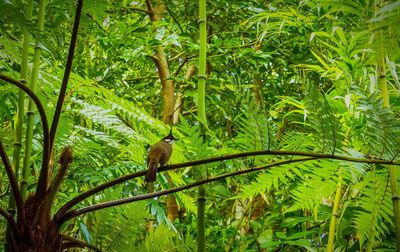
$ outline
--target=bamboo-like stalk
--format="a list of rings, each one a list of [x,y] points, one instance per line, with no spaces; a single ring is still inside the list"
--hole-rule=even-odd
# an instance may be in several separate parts
[[[13,153],[13,161],[12,165],[13,169],[17,182],[18,182],[19,178],[20,162],[22,145],[22,135],[24,115],[25,99],[25,94],[23,90],[19,90],[18,97],[18,103],[17,114],[15,122],[15,131]],[[23,33],[24,38],[23,41],[23,45],[20,76],[20,81],[26,82],[28,75],[28,62],[29,52],[30,34],[26,28]],[[27,23],[31,23],[32,19],[33,7],[33,0],[28,0],[26,8],[26,15],[25,19]],[[8,209],[15,213],[15,202],[14,195],[10,194],[9,203]],[[8,223],[6,233],[8,238],[11,233],[11,227]],[[9,251],[8,242],[5,245],[5,251]]]
[[[18,103],[17,116],[15,124],[15,133],[13,155],[13,169],[18,182],[20,163],[20,158],[22,146],[22,128],[24,116],[25,97],[25,93],[23,90],[19,90],[18,99]],[[28,75],[28,62],[29,52],[30,34],[26,28],[23,33],[24,35],[22,57],[21,65],[20,78],[21,81],[26,82]],[[33,0],[28,0],[26,10],[26,22],[29,23],[32,21],[33,5]],[[10,196],[10,202],[9,209],[15,209],[15,204]]]
[[[27,181],[32,151],[33,128],[34,118],[34,103],[31,99],[28,104],[28,108],[27,115],[28,115],[27,122],[26,134],[25,145],[25,154],[23,163],[21,184],[20,187],[22,196],[25,200],[27,192]],[[35,49],[33,63],[33,67],[30,85],[29,85],[31,90],[36,94],[38,76],[40,64],[40,59],[41,53],[40,42],[41,36],[44,30],[44,26],[45,8],[47,4],[47,0],[40,0],[39,4],[38,23],[38,30],[35,41]],[[43,160],[44,163],[48,160]]]
[[[391,188],[392,198],[392,202],[394,215],[394,219],[396,238],[396,243],[397,251],[400,251],[400,196],[398,190],[397,174],[397,170],[395,166],[391,165],[389,167],[389,173]],[[385,55],[382,43],[380,46],[380,50],[378,54],[378,73],[379,83],[381,90],[383,102],[384,107],[390,108],[390,104],[388,91],[386,79],[385,69],[384,56]],[[381,31],[380,33],[381,37],[382,35]]]
[[[386,53],[384,45],[384,37],[383,30],[381,29],[375,32],[377,41],[378,41],[377,46],[378,46],[376,54],[377,56],[377,71],[378,83],[381,90],[382,98],[384,107],[390,109],[390,103],[388,90],[386,78],[385,65],[385,59]],[[398,189],[397,174],[397,170],[395,166],[389,164],[389,173],[391,188],[392,197],[392,201],[394,216],[395,231],[396,239],[396,251],[400,251],[400,197]],[[384,7],[386,3],[382,0],[376,0],[375,5],[377,14],[379,8]]]
[[[199,119],[201,127],[202,134],[205,138],[205,132],[207,128],[207,120],[205,112],[205,94],[206,72],[206,52],[207,42],[206,38],[207,34],[206,27],[207,23],[206,18],[206,0],[199,0],[199,62],[198,85],[198,111]],[[198,250],[196,251],[202,252],[206,250],[205,233],[205,211],[206,195],[206,191],[203,185],[200,185],[198,189],[197,210],[197,238]]]
[[[198,250],[196,251],[206,251],[205,246],[206,243],[205,238],[205,211],[206,195],[206,191],[203,185],[200,185],[198,189],[197,202],[197,240]]]
[[[341,196],[342,186],[342,176],[340,171],[339,171],[337,187],[336,188],[335,198],[333,206],[332,215],[329,230],[329,235],[327,249],[328,252],[333,252],[334,250],[334,239],[336,230],[336,226],[339,213],[339,211],[338,213]]]
[[[199,0],[199,29],[200,37],[199,41],[200,45],[199,52],[199,62],[198,85],[198,111],[199,119],[203,127],[207,128],[207,121],[205,111],[205,94],[206,72],[206,55],[207,43],[206,36],[207,38],[206,23],[206,0]]]

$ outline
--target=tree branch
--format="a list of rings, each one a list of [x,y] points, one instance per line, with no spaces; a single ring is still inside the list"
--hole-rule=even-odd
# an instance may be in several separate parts
[[[66,90],[68,84],[69,76],[71,71],[76,43],[79,26],[83,2],[83,0],[78,0],[73,28],[70,43],[69,51],[65,70],[56,107],[52,123],[50,131],[50,136],[49,149],[52,150],[53,145],[58,123],[61,113],[65,96]],[[48,165],[42,167],[42,170],[41,170],[36,192],[38,197],[43,197],[47,189],[48,183]]]
[[[189,58],[187,57],[185,57],[184,61],[180,64],[177,70],[175,71],[174,76],[178,76],[179,73],[185,64],[188,62]]]
[[[2,215],[10,225],[11,228],[13,233],[16,234],[18,234],[18,229],[15,221],[13,217],[10,213],[5,210],[1,208],[0,209],[0,215]]]
[[[390,164],[400,166],[400,162],[369,158],[354,158],[345,156],[328,154],[316,153],[311,153],[296,151],[285,151],[259,150],[261,151],[246,152],[233,154],[187,162],[165,166],[158,168],[158,172],[177,169],[180,168],[215,162],[228,160],[252,156],[267,155],[302,156],[320,158],[324,158],[340,160],[352,162],[365,163],[386,164]],[[55,222],[58,219],[74,206],[85,199],[103,190],[118,184],[137,177],[144,176],[146,172],[145,170],[133,173],[132,173],[102,184],[95,187],[77,196],[69,201],[60,208],[55,215],[54,220]]]
[[[148,199],[181,191],[208,183],[224,179],[228,177],[236,176],[269,168],[286,164],[305,161],[314,160],[319,158],[308,157],[306,158],[292,159],[283,161],[275,162],[271,164],[263,166],[242,170],[237,171],[206,179],[202,180],[186,185],[178,187],[150,193],[147,194],[134,196],[122,199],[114,200],[93,205],[76,210],[71,211],[67,213],[60,219],[58,224],[60,225],[64,222],[70,219],[86,213],[96,211],[102,209],[125,204],[137,201]]]
[[[137,7],[129,6],[129,9],[135,11],[143,12],[144,13],[149,14],[149,11],[148,10]]]
[[[165,5],[167,11],[170,15],[174,21],[178,26],[182,34],[183,32],[184,34],[184,32],[181,25],[180,24],[174,13],[168,8],[168,5]]]
[[[150,0],[146,0],[145,3],[146,1],[147,12],[149,15],[152,22],[154,19],[154,12],[152,4]]]
[[[15,200],[17,211],[17,215],[19,220],[23,220],[25,216],[25,214],[23,206],[23,200],[20,191],[18,187],[18,183],[17,181],[10,162],[7,155],[2,142],[0,138],[0,155],[6,171],[13,195]],[[9,220],[6,217],[6,216],[2,214],[9,222],[11,224]]]
[[[101,252],[101,250],[93,245],[87,243],[83,241],[73,238],[69,236],[65,235],[62,234],[61,237],[68,242],[62,244],[62,249],[72,248],[74,247],[85,248],[89,248],[95,251]]]
[[[16,80],[0,73],[0,79],[1,79],[7,82],[16,86],[20,89],[22,90],[32,99],[36,106],[40,115],[42,124],[43,136],[43,156],[42,158],[43,166],[48,166],[48,162],[50,154],[49,148],[50,139],[48,122],[45,110],[40,100],[36,94],[25,85],[23,83]]]

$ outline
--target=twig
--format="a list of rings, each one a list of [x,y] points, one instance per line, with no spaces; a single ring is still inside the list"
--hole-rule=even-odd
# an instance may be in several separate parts
[[[224,179],[230,177],[253,172],[272,167],[297,162],[307,161],[311,160],[315,160],[318,158],[307,157],[309,158],[301,158],[292,160],[288,160],[277,162],[267,165],[244,170],[241,170],[202,180],[186,185],[178,187],[141,195],[105,202],[86,207],[76,210],[71,211],[64,215],[62,219],[60,219],[58,224],[60,225],[64,222],[70,219],[86,213],[106,208],[120,205],[151,198],[158,197],[164,195],[170,194],[181,191],[208,183]]]
[[[190,60],[196,57],[197,57],[197,55],[195,56],[186,56],[184,60],[179,66],[177,70],[175,71],[174,76],[178,76],[179,73],[185,64]]]
[[[169,9],[167,5],[165,5],[167,11],[170,15],[174,21],[178,26],[181,32],[181,33],[185,33],[184,32],[178,20],[173,12]]]

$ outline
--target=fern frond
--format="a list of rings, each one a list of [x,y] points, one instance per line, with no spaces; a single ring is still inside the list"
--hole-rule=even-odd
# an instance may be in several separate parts
[[[174,231],[169,229],[166,225],[160,225],[155,228],[151,229],[149,233],[146,237],[144,241],[137,247],[135,251],[151,252],[166,251],[180,251],[184,252],[189,251],[195,251],[195,248],[197,248],[196,242],[192,239],[188,233],[184,242]]]
[[[295,211],[300,210],[309,210],[317,214],[319,208],[321,204],[329,202],[331,197],[334,193],[337,185],[337,176],[338,162],[329,160],[319,160],[319,162],[311,164],[306,163],[302,164],[307,167],[309,171],[307,175],[303,176],[303,180],[291,191],[294,202],[286,211],[286,213]]]
[[[117,208],[107,209],[96,211],[93,215],[93,219],[89,219],[88,223],[93,223],[88,228],[96,246],[100,248],[104,251],[125,251],[127,247],[134,247],[136,241],[145,229],[145,219],[148,215],[146,208],[146,202],[138,202],[121,206]],[[108,190],[101,196],[101,201],[105,201],[116,198],[121,196],[121,187],[112,190]]]
[[[363,250],[365,244],[367,248],[372,249],[376,246],[378,241],[395,228],[392,219],[392,206],[390,189],[388,183],[388,174],[386,169],[384,170],[374,170],[370,172],[364,177],[364,181],[362,182],[365,186],[358,199],[357,203],[359,210],[357,210],[354,219],[352,221],[360,240],[360,249]]]
[[[395,159],[399,157],[400,149],[400,141],[399,137],[400,129],[400,120],[396,117],[392,111],[384,107],[381,100],[375,96],[368,98],[364,96],[360,101],[359,111],[362,111],[365,118],[364,140],[370,148],[367,150],[371,155],[382,158],[391,159]]]
[[[260,194],[261,195],[272,190],[282,190],[282,188],[286,188],[292,183],[300,181],[303,176],[310,173],[310,168],[314,162],[316,165],[318,161],[308,161],[308,163],[300,163],[275,167],[269,170],[264,173],[258,175],[255,181],[243,186],[240,193],[232,198],[245,198],[254,197]],[[294,184],[297,185],[297,183]]]
[[[240,126],[241,131],[238,136],[236,140],[237,145],[240,149],[247,150],[273,149],[275,144],[273,140],[274,138],[271,131],[269,118],[261,113],[261,111],[254,110],[252,113],[246,113],[240,123],[241,127]]]
[[[313,130],[314,141],[318,143],[315,147],[318,151],[318,149],[322,152],[335,153],[335,151],[342,149],[344,142],[344,134],[342,128],[341,123],[337,114],[333,109],[329,102],[328,98],[324,95],[320,94],[314,87],[310,87],[309,90],[306,103],[306,108],[308,112],[308,116],[310,121],[312,122],[311,127]]]
[[[293,131],[289,131],[284,135],[283,136],[280,143],[281,148],[288,150],[301,151],[307,151],[312,150],[315,148],[315,144],[314,137],[310,134],[302,132]]]

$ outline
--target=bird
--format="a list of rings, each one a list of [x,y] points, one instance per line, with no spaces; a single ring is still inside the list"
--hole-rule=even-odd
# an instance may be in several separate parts
[[[176,139],[172,134],[172,129],[171,129],[168,135],[150,147],[148,152],[147,161],[148,168],[147,173],[145,178],[145,182],[154,182],[156,179],[157,172],[157,168],[160,166],[164,166],[169,160],[171,156],[173,149],[172,147],[175,141],[180,139]]]

